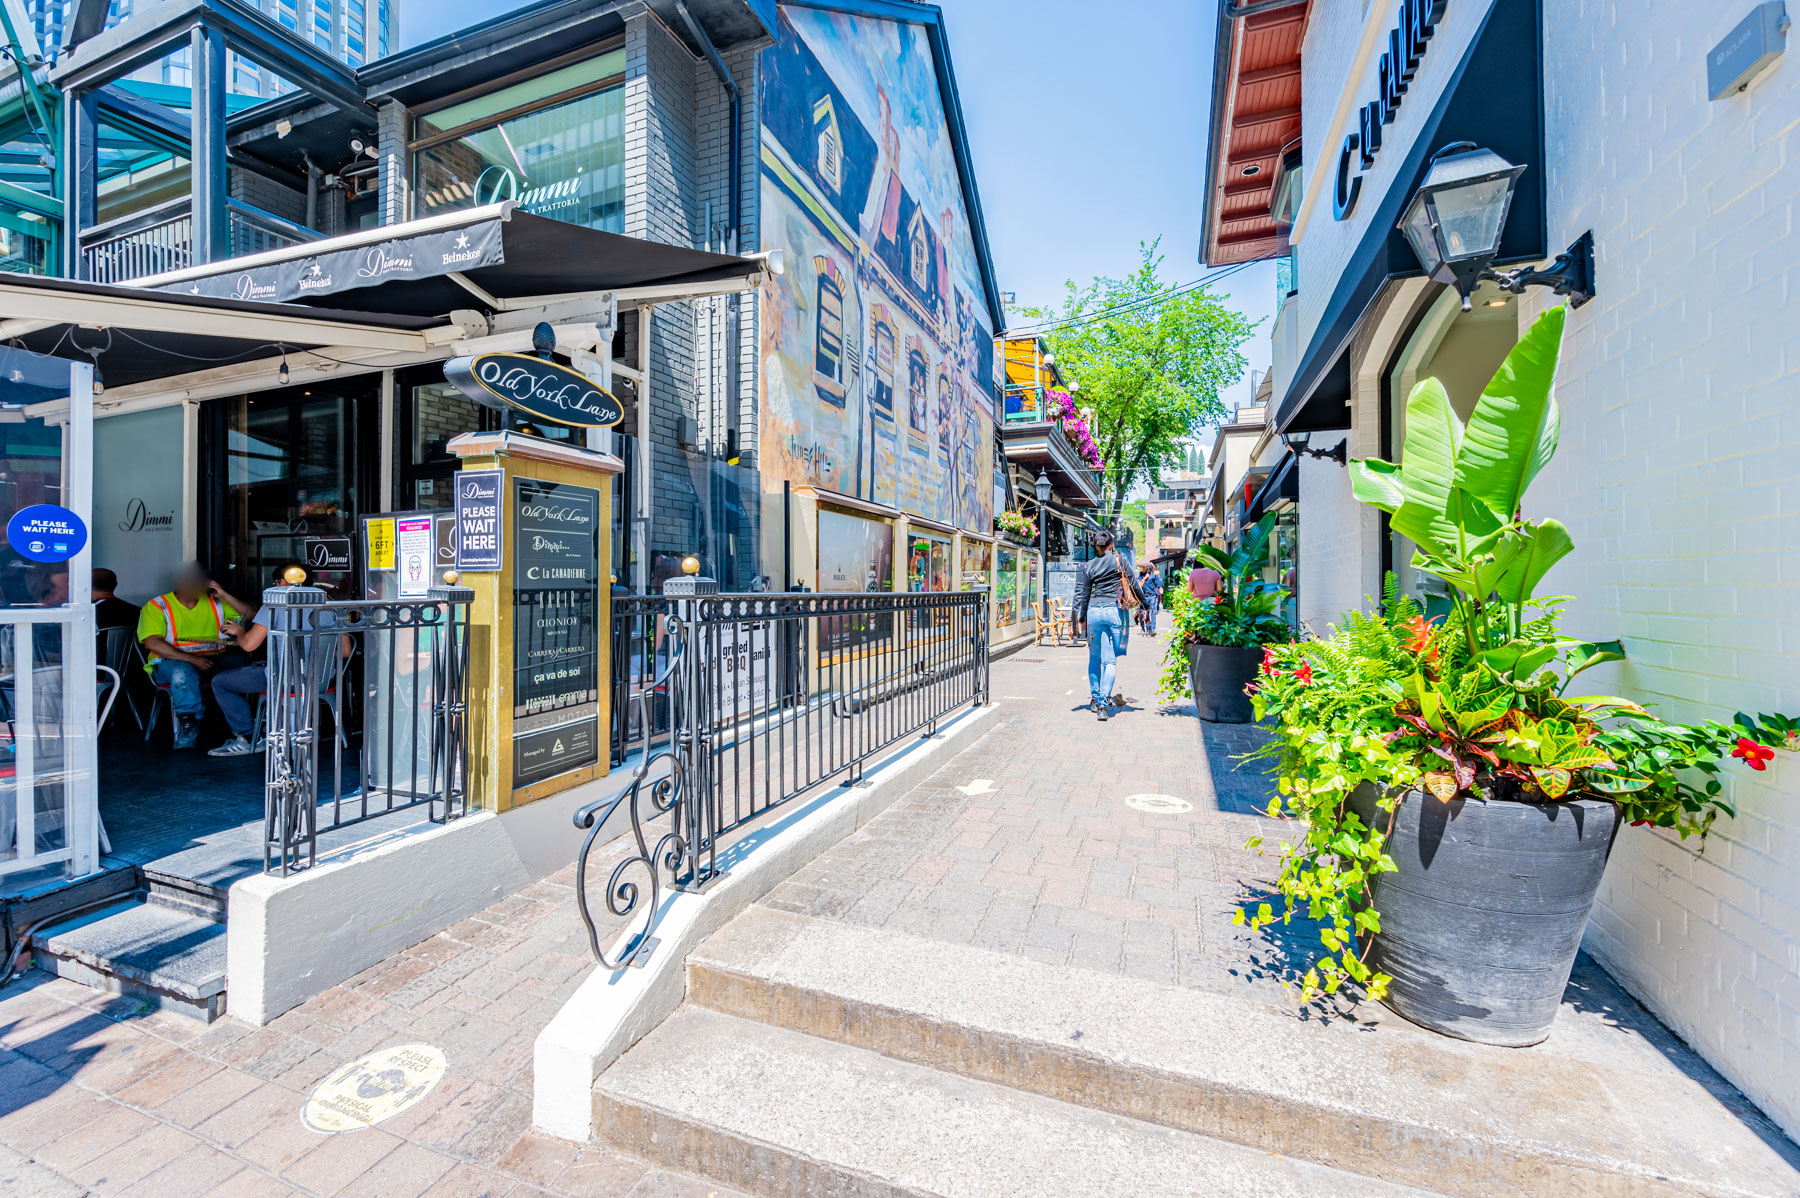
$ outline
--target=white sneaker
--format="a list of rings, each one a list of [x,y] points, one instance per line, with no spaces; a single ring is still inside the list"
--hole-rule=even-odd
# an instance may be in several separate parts
[[[235,736],[221,745],[208,751],[208,757],[232,757],[251,754],[257,750],[246,736]]]

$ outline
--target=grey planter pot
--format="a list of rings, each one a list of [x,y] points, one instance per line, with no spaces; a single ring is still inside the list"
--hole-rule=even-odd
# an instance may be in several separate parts
[[[1245,688],[1257,675],[1265,651],[1260,648],[1245,649],[1201,644],[1191,644],[1186,647],[1189,664],[1190,678],[1199,718],[1211,722],[1237,724],[1253,722],[1254,708]]]
[[[1577,798],[1548,803],[1457,799],[1447,803],[1415,790],[1400,801],[1387,849],[1398,871],[1376,875],[1371,892],[1382,923],[1367,961],[1393,978],[1384,1004],[1412,1022],[1457,1038],[1499,1046],[1528,1046],[1545,1040],[1558,1010],[1618,827],[1617,806],[1603,799]],[[1351,807],[1375,826],[1386,826],[1387,815],[1376,807],[1372,787],[1355,793]]]

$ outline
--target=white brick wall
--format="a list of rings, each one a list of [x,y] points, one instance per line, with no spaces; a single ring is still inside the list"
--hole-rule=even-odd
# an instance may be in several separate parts
[[[1705,99],[1705,54],[1752,6],[1753,0],[1543,0],[1550,245],[1560,248],[1591,227],[1597,239],[1598,298],[1570,316],[1558,385],[1563,417],[1561,453],[1529,495],[1529,514],[1563,518],[1578,546],[1541,590],[1570,596],[1568,630],[1584,637],[1623,637],[1630,661],[1586,675],[1584,689],[1639,698],[1671,718],[1729,719],[1736,710],[1800,712],[1800,290],[1800,65],[1792,49],[1745,94],[1717,103]],[[1704,847],[1639,828],[1621,833],[1585,944],[1624,984],[1788,1131],[1800,1137],[1800,761],[1784,754],[1765,775],[1731,769],[1728,794],[1739,814],[1720,822]],[[1318,627],[1370,591],[1379,549],[1335,464],[1304,461],[1300,479],[1302,617]],[[1360,0],[1316,1],[1305,45],[1306,141],[1334,152],[1344,130],[1326,133],[1370,21]],[[1457,0],[1365,189],[1359,218],[1373,210],[1416,126],[1491,0]],[[1331,220],[1328,171],[1310,181],[1320,193],[1299,244],[1303,343],[1316,323],[1363,222]],[[1397,330],[1361,332],[1351,358],[1357,386],[1351,453],[1378,452],[1370,388],[1394,352]],[[1364,61],[1350,87],[1357,103],[1372,91]],[[1552,297],[1535,290],[1520,305],[1526,322]]]
[[[1597,238],[1598,299],[1571,314],[1559,390],[1564,420],[1560,456],[1530,495],[1535,506],[1568,522],[1578,551],[1551,575],[1547,593],[1570,592],[1573,632],[1624,636],[1630,660],[1591,687],[1653,702],[1667,716],[1728,719],[1735,710],[1800,712],[1800,229],[1800,65],[1792,48],[1749,92],[1721,103],[1706,100],[1704,55],[1751,7],[1751,1],[1556,0],[1545,5],[1550,242],[1559,248],[1590,227]],[[1766,775],[1733,769],[1729,794],[1739,811],[1701,847],[1637,829],[1621,834],[1585,943],[1630,989],[1789,1131],[1800,1136],[1800,762],[1784,754]]]

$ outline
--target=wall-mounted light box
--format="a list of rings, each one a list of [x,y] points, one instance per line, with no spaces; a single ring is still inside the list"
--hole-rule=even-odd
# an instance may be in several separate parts
[[[1760,72],[1783,53],[1790,24],[1783,0],[1768,0],[1759,5],[1707,54],[1707,68],[1709,99],[1716,100],[1728,97],[1746,89]]]

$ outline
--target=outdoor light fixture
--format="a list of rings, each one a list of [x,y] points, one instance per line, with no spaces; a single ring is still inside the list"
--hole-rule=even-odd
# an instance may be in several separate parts
[[[1432,156],[1423,182],[1397,225],[1432,280],[1454,286],[1461,297],[1463,311],[1472,310],[1472,293],[1481,281],[1494,281],[1502,290],[1518,294],[1531,285],[1551,286],[1557,294],[1570,297],[1572,307],[1579,307],[1593,297],[1593,242],[1591,233],[1585,233],[1545,271],[1524,268],[1498,273],[1488,268],[1498,252],[1517,181],[1527,167],[1512,164],[1493,151],[1465,141],[1448,144]]]
[[[1052,493],[1053,485],[1045,470],[1041,470],[1034,484],[1037,500],[1040,505],[1047,505]]]
[[[1310,447],[1311,431],[1285,432],[1280,434],[1288,449],[1298,455],[1304,455],[1323,460],[1333,460],[1343,467],[1347,462],[1347,438],[1340,440],[1337,445],[1329,450]]]

